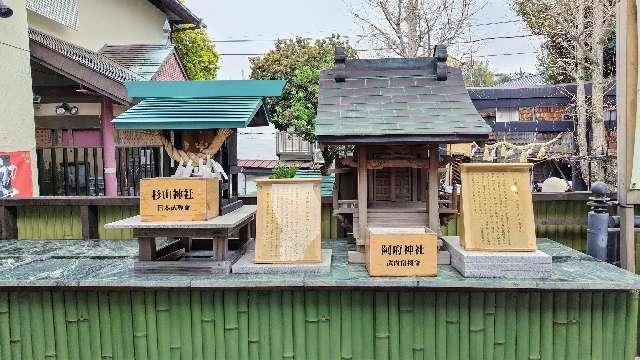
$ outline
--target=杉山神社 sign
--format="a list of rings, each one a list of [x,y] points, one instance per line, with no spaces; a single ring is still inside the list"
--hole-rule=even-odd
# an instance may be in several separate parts
[[[140,212],[142,221],[172,221],[176,220],[195,221],[204,221],[219,215],[219,178],[152,178],[140,180]]]

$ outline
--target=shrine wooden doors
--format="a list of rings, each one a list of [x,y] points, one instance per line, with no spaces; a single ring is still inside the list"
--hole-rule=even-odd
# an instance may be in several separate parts
[[[424,189],[426,185],[422,180],[422,169],[399,167],[401,168],[391,168],[375,169],[369,170],[369,201],[414,202],[425,201],[424,196]]]

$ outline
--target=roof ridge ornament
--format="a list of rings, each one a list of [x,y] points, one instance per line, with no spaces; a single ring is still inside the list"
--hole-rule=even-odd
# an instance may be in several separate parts
[[[434,48],[434,56],[436,60],[435,65],[436,80],[441,81],[447,81],[447,64],[448,54],[446,45],[436,45]]]
[[[342,47],[336,47],[334,53],[334,62],[335,66],[334,73],[334,80],[337,82],[345,82],[346,76],[346,58],[345,49]]]

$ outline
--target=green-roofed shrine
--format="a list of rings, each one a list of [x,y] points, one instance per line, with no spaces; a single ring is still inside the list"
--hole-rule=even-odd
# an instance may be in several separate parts
[[[447,67],[447,49],[437,45],[434,57],[409,59],[346,59],[343,50],[336,49],[334,68],[322,72],[320,78],[318,113],[316,120],[316,134],[321,145],[346,145],[354,147],[353,155],[336,161],[336,190],[334,194],[334,212],[352,227],[359,252],[350,253],[350,261],[361,263],[368,230],[373,227],[409,227],[425,226],[437,233],[440,227],[438,170],[440,162],[440,144],[459,143],[487,139],[491,130],[475,109],[464,85],[461,69]]]
[[[225,175],[220,186],[220,214],[226,214],[241,207],[243,202],[238,199],[237,128],[268,125],[268,114],[265,103],[265,97],[281,96],[286,80],[213,80],[209,81],[135,81],[125,82],[129,98],[141,100],[135,105],[115,118],[113,122],[116,129],[133,130],[148,130],[150,134],[159,137],[172,161],[172,175],[180,165],[197,166],[203,156],[210,157],[221,166]]]

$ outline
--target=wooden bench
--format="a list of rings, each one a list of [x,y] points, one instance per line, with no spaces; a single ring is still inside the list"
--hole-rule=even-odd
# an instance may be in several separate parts
[[[181,273],[229,273],[232,262],[242,253],[231,254],[228,249],[228,241],[233,233],[238,232],[241,244],[245,244],[251,237],[251,229],[255,220],[256,206],[252,205],[245,205],[233,212],[204,221],[169,221],[155,222],[141,221],[140,216],[135,216],[104,225],[106,229],[132,229],[134,237],[138,238],[139,250],[139,258],[133,269],[138,272]],[[209,259],[189,256],[191,252],[191,238],[210,239],[212,243],[212,254]],[[157,249],[156,239],[160,237],[176,237],[180,239]]]

